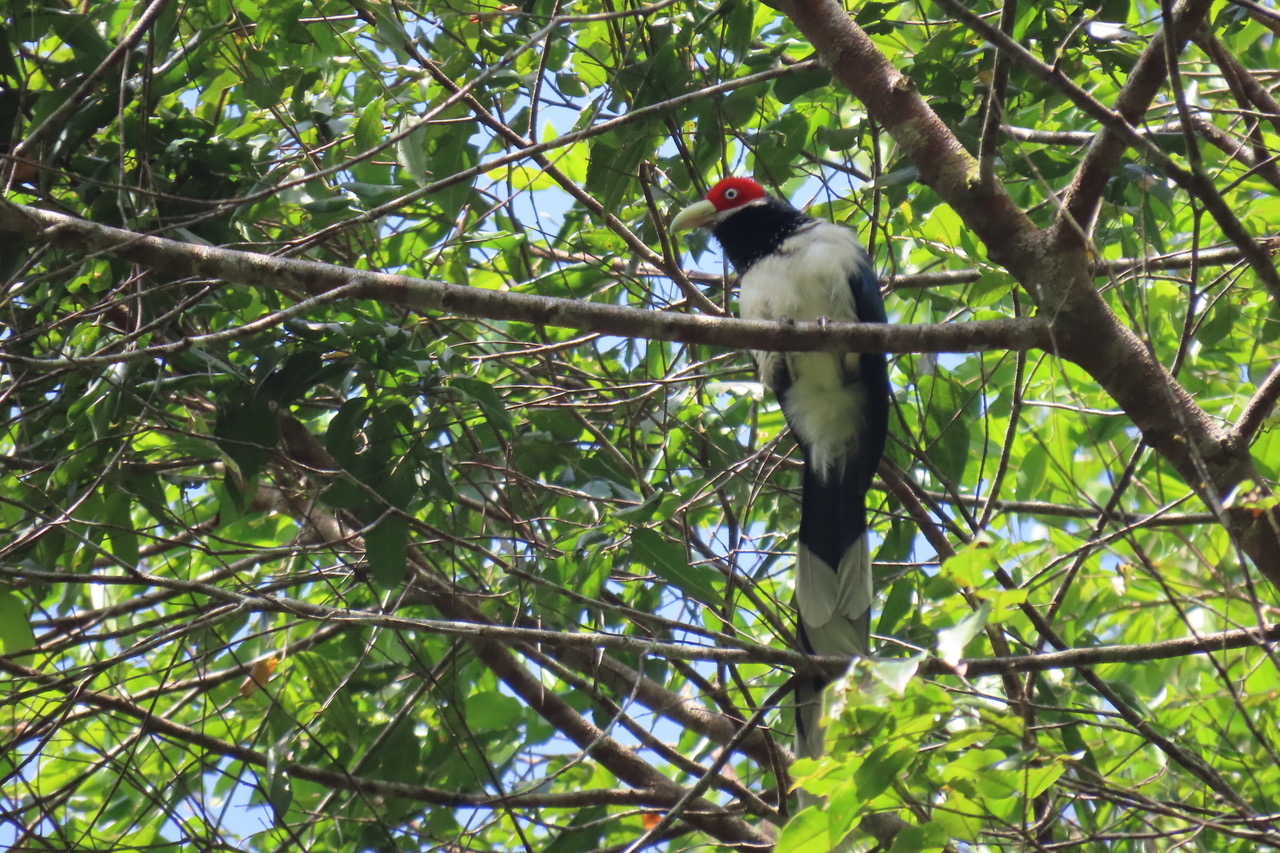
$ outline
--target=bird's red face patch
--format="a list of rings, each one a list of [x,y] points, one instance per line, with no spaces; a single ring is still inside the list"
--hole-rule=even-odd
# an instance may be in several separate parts
[[[765,196],[765,190],[756,182],[750,178],[740,177],[730,177],[720,181],[707,193],[706,198],[714,206],[717,211],[722,212],[733,209]]]

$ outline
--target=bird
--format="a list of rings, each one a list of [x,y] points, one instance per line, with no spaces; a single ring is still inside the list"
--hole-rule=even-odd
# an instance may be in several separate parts
[[[869,654],[873,583],[867,532],[867,495],[885,448],[890,400],[887,358],[882,352],[752,352],[762,382],[774,393],[803,455],[801,506],[794,587],[800,649],[809,654],[852,658]],[[671,232],[708,228],[739,277],[739,311],[741,318],[792,323],[800,321],[888,322],[872,261],[852,229],[807,215],[747,177],[724,177],[702,199],[680,210],[670,224]],[[824,754],[823,693],[829,678],[802,679],[796,694],[796,755],[814,758]]]

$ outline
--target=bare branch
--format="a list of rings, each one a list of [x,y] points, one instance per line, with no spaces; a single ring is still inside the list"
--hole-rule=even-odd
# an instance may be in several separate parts
[[[344,298],[379,300],[424,311],[442,311],[465,316],[525,322],[629,337],[767,350],[808,351],[967,352],[1000,349],[1050,348],[1047,325],[1037,320],[1014,319],[946,324],[911,324],[799,323],[791,325],[655,311],[455,285],[439,281],[376,273],[312,262],[189,244],[98,225],[41,209],[0,203],[0,227],[52,242],[125,258],[156,270],[310,294],[317,300],[338,289]],[[188,349],[196,341],[184,340],[151,348],[107,356],[43,360],[4,355],[10,361],[47,369],[107,364]]]

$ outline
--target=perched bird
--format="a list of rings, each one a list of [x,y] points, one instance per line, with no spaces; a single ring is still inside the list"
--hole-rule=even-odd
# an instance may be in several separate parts
[[[889,390],[886,357],[881,353],[786,352],[753,352],[762,381],[774,391],[803,454],[804,462],[794,599],[800,617],[799,640],[807,654],[851,656],[868,654],[872,577],[868,545],[866,495],[883,453],[888,424]],[[703,199],[680,211],[670,225],[672,231],[708,227],[740,277],[740,315],[745,319],[788,321],[839,321],[886,322],[886,314],[870,258],[850,229],[808,216],[748,178],[732,177],[719,181]],[[828,681],[817,677],[797,690],[797,755],[815,757],[823,753],[821,693]]]

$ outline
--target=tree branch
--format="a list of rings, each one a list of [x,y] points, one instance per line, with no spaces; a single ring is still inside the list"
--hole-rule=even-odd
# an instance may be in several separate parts
[[[1053,241],[1066,245],[1072,240],[1087,243],[1103,188],[1121,154],[1130,146],[1138,150],[1178,185],[1201,200],[1224,234],[1235,244],[1274,298],[1280,298],[1280,274],[1263,248],[1246,229],[1212,183],[1201,174],[1179,167],[1167,154],[1133,126],[1144,113],[1154,92],[1148,94],[1143,86],[1159,72],[1155,85],[1164,80],[1165,59],[1154,52],[1164,48],[1163,32],[1155,38],[1129,79],[1129,83],[1119,98],[1120,108],[1113,112],[1059,73],[1057,68],[1045,64],[1010,37],[955,0],[937,0],[965,24],[1004,51],[1032,75],[1055,86],[1104,128],[1098,143],[1091,147],[1078,173],[1078,179],[1066,193],[1059,216],[1051,231]],[[1180,32],[1196,26],[1210,4],[1205,0],[1196,0],[1179,5],[1176,27]],[[1138,111],[1131,119],[1130,111]]]
[[[1127,139],[1117,123],[1104,123],[1104,130],[1093,142],[1064,197],[1060,218],[1075,223],[1087,234],[1096,213],[1105,187],[1124,153],[1133,143],[1133,139]],[[1167,76],[1165,39],[1170,35],[1167,26],[1150,41],[1128,76],[1126,84],[1117,99],[1113,115],[1120,125],[1133,126],[1141,121]],[[1176,52],[1180,52],[1187,39],[1206,17],[1212,0],[1193,0],[1181,3],[1176,10],[1175,32]]]
[[[1047,324],[1036,319],[1012,319],[942,324],[779,323],[707,317],[477,288],[406,276],[375,273],[320,263],[190,244],[95,224],[66,215],[0,201],[0,228],[54,244],[116,256],[174,275],[216,279],[323,298],[336,289],[346,298],[378,300],[423,311],[441,311],[469,317],[525,322],[635,338],[752,349],[794,351],[973,352],[995,350],[1049,349],[1052,344]],[[196,341],[188,339],[143,350],[102,356],[59,359],[27,359],[4,353],[0,358],[37,368],[51,369],[108,364],[140,357],[140,353],[159,355],[190,348]]]
[[[1261,628],[1246,628],[1146,644],[1102,646],[1036,654],[980,659],[963,659],[954,669],[941,660],[931,659],[923,664],[919,670],[922,675],[935,676],[957,672],[969,677],[1010,673],[1024,673],[1094,666],[1111,663],[1137,663],[1245,648],[1280,641],[1280,623]]]

